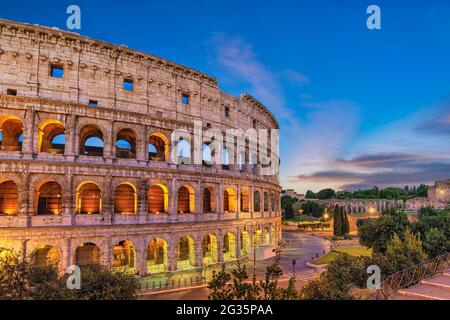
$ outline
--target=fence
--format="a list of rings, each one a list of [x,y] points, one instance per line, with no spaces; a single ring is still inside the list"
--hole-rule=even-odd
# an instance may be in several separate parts
[[[421,280],[429,278],[444,271],[449,265],[450,253],[428,260],[418,265],[396,273],[391,276],[381,283],[379,291],[377,289],[376,298],[378,300],[386,300],[393,295],[395,295],[399,290],[410,287],[414,285],[419,284]]]

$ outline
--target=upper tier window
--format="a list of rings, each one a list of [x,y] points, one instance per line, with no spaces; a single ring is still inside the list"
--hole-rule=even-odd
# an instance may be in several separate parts
[[[189,103],[189,95],[185,94],[183,94],[182,97],[181,101],[183,105],[188,105]]]
[[[50,73],[51,77],[58,78],[63,78],[64,76],[64,70],[62,66],[60,66],[52,65],[51,68]]]
[[[229,107],[225,107],[224,109],[224,113],[225,117],[229,118],[230,116],[230,108]]]
[[[133,91],[134,87],[133,82],[133,80],[129,79],[124,79],[123,85],[123,89],[127,91]]]

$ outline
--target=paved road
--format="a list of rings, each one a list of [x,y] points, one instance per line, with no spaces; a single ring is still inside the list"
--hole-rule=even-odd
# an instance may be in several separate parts
[[[297,279],[297,288],[302,286],[315,275],[315,271],[307,267],[306,263],[317,256],[316,254],[322,255],[324,250],[328,252],[331,246],[330,242],[317,237],[303,234],[285,232],[282,239],[286,240],[286,246],[281,250],[280,257],[280,265],[284,273],[280,281],[280,286],[286,286],[293,273],[292,260],[296,260],[295,271]],[[201,287],[197,287],[174,290],[170,290],[160,293],[145,295],[141,299],[150,300],[206,300],[208,295],[206,286]],[[265,267],[273,263],[274,258],[256,263],[256,270],[258,277],[262,280]],[[249,272],[253,272],[253,261],[250,261],[247,266]]]

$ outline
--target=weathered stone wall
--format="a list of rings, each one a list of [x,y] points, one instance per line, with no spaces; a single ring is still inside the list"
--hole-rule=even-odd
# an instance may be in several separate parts
[[[249,95],[234,97],[220,91],[215,79],[197,71],[145,53],[56,30],[0,20],[0,130],[4,136],[0,150],[0,182],[13,181],[18,187],[18,209],[16,215],[0,215],[0,248],[20,250],[30,254],[37,248],[45,245],[55,247],[60,254],[62,269],[73,263],[75,251],[81,243],[94,243],[100,248],[101,262],[111,267],[112,249],[117,242],[124,240],[132,241],[136,249],[136,272],[146,274],[146,249],[152,239],[159,238],[167,242],[168,265],[166,271],[176,271],[177,240],[183,236],[193,237],[195,245],[196,265],[202,266],[202,244],[204,236],[211,233],[217,237],[219,263],[223,258],[224,236],[228,231],[236,236],[236,257],[241,257],[241,235],[248,232],[251,245],[255,236],[260,237],[260,233],[270,232],[270,241],[260,242],[266,245],[276,245],[281,237],[280,187],[277,174],[270,176],[260,176],[260,165],[253,167],[248,165],[242,170],[236,165],[207,167],[200,165],[177,165],[167,161],[151,161],[147,149],[149,138],[155,134],[169,140],[174,129],[184,128],[192,133],[194,120],[202,121],[203,129],[210,127],[224,131],[228,128],[279,128],[271,112]],[[37,200],[40,186],[49,181],[56,181],[61,187],[61,213],[56,215],[37,215]],[[96,215],[77,215],[77,191],[80,185],[89,181],[95,183],[101,190],[101,213]],[[114,191],[120,183],[129,183],[136,191],[136,213],[129,215],[115,214],[113,209]],[[80,153],[81,135],[86,127],[98,128],[103,138],[103,156],[88,156]],[[48,124],[62,125],[65,136],[65,144],[63,153],[42,151],[42,134]],[[156,183],[168,189],[168,212],[164,214],[150,214],[147,209],[147,191]],[[124,129],[131,130],[135,135],[136,157],[127,159],[118,158],[116,147],[117,134]],[[195,209],[188,214],[179,214],[177,208],[177,195],[181,186],[189,186],[194,192]],[[4,147],[8,143],[7,120],[21,121],[23,137],[17,147]],[[211,188],[215,210],[209,214],[202,211],[203,190],[207,187]],[[231,190],[236,204],[232,213],[223,210],[224,191]],[[51,77],[50,72],[53,65],[64,69],[63,78]],[[254,212],[254,195],[257,190],[261,196],[261,212]],[[133,91],[123,90],[124,79],[133,80]],[[241,210],[241,199],[244,194],[249,210]],[[189,105],[182,104],[182,95],[189,95]],[[90,99],[98,102],[97,106],[88,106]],[[269,205],[264,205],[264,199],[269,199]],[[225,108],[229,109],[229,117],[225,113]]]

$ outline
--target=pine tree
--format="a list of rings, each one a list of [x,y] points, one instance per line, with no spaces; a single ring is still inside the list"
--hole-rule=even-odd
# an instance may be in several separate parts
[[[337,205],[336,204],[334,211],[334,219],[333,223],[334,233],[335,236],[342,236],[342,218],[340,212],[339,206]]]
[[[342,235],[346,235],[350,233],[350,229],[348,217],[346,212],[345,212],[343,207],[340,208],[340,213],[342,220]]]

